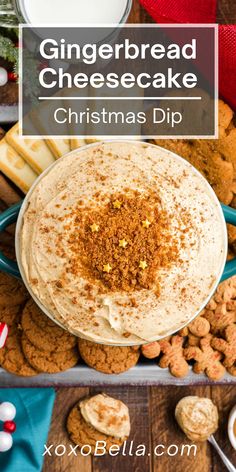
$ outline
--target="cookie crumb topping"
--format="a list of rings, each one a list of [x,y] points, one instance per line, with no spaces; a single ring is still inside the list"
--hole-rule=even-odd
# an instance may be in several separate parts
[[[160,200],[157,194],[151,190],[144,194],[130,190],[125,194],[113,195],[105,205],[103,196],[100,200],[100,205],[82,208],[78,205],[73,215],[73,226],[68,238],[71,255],[67,268],[67,273],[78,274],[101,281],[105,287],[113,291],[120,290],[130,291],[144,288],[149,289],[155,286],[155,293],[159,293],[158,270],[169,267],[179,259],[179,246],[176,238],[171,229],[171,215],[161,208]],[[95,196],[98,201],[100,196]]]

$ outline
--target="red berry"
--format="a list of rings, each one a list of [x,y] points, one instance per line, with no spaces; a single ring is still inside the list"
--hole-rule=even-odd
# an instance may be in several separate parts
[[[8,80],[12,82],[16,82],[17,80],[17,74],[13,73],[15,72],[8,71]]]
[[[5,421],[3,427],[4,432],[10,433],[10,434],[14,433],[16,429],[16,425],[14,421]]]

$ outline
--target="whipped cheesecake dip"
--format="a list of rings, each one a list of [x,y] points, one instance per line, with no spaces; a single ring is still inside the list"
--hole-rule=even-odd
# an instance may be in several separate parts
[[[45,312],[66,329],[79,336],[97,342],[114,345],[143,344],[166,336],[176,331],[191,320],[201,310],[216,287],[223,268],[226,256],[226,231],[219,203],[208,183],[191,165],[176,155],[156,146],[140,142],[109,141],[84,147],[61,158],[41,175],[27,197],[20,224],[18,256],[22,276],[37,303]]]

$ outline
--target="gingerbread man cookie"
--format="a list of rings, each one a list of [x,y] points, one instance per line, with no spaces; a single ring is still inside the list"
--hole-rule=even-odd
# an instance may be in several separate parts
[[[162,340],[158,343],[160,343],[161,352],[164,354],[161,358],[159,362],[159,367],[164,368],[169,367],[171,374],[177,377],[183,377],[188,374],[189,366],[184,357],[183,341],[184,341],[183,337],[179,336],[180,335],[176,335],[171,338],[170,342],[166,340]]]
[[[158,341],[143,345],[141,349],[143,356],[149,359],[153,359],[159,356],[161,350],[159,342],[156,342]]]
[[[215,349],[223,353],[225,357],[223,363],[226,368],[228,368],[233,367],[236,362],[236,325],[232,324],[227,327],[225,331],[225,338],[227,339],[218,338],[214,337],[211,342],[211,346]]]
[[[236,310],[228,310],[227,308],[227,304],[225,303],[219,303],[217,307],[214,311],[212,310],[205,310],[203,316],[210,323],[211,327],[211,333],[216,334],[222,331],[230,325],[236,321]]]
[[[230,302],[235,299],[236,299],[236,276],[234,276],[219,284],[215,293],[214,294],[213,298],[216,303],[226,303]],[[208,304],[207,307],[208,309]]]
[[[198,374],[205,372],[208,377],[212,380],[218,380],[224,376],[225,370],[224,366],[221,364],[220,359],[222,358],[222,354],[219,352],[214,350],[211,346],[212,335],[210,334],[200,340],[199,347],[195,347],[191,346],[184,349],[184,355],[187,361],[193,359],[196,361],[193,367],[193,371]]]
[[[198,316],[193,322],[189,323],[186,327],[179,331],[180,336],[185,336],[192,335],[196,337],[203,337],[207,335],[210,331],[210,325],[209,321],[201,316]]]

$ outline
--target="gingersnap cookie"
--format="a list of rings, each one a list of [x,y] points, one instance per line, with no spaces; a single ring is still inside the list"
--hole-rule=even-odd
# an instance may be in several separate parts
[[[27,336],[23,333],[21,340],[23,352],[30,365],[35,369],[36,369],[40,372],[49,373],[58,373],[69,369],[77,364],[79,356],[78,355],[78,351],[75,347],[65,351],[55,352],[56,351],[51,352],[46,350],[41,350],[36,347],[28,340]]]
[[[0,351],[0,365],[7,371],[11,373],[19,376],[23,376],[27,377],[37,375],[39,372],[30,365],[27,360],[22,350],[21,343],[21,330],[17,325],[13,325],[10,329],[5,345]]]
[[[229,205],[233,200],[236,193],[236,183],[235,185],[236,171],[235,157],[236,149],[236,129],[233,120],[233,113],[229,106],[219,99],[219,139],[209,140],[193,140],[189,139],[171,140],[164,140],[158,139],[153,141],[158,145],[176,153],[188,161],[203,174],[213,188],[221,202]]]
[[[128,407],[121,401],[108,396],[104,394],[99,394],[92,397],[82,400],[74,406],[69,414],[67,421],[67,430],[70,438],[73,442],[81,447],[88,444],[87,448],[83,448],[84,452],[94,454],[97,441],[104,441],[104,446],[107,453],[112,445],[116,445],[121,446],[128,437],[130,433],[130,421]]]
[[[60,327],[46,316],[35,303],[32,299],[27,302],[23,311],[21,323],[24,332],[30,342],[38,349],[48,351],[59,352],[69,350],[76,346],[77,342],[77,338]]]
[[[88,365],[98,371],[108,374],[118,374],[127,371],[137,363],[140,355],[140,349],[134,346],[132,347],[116,347],[99,344],[89,341],[83,339],[79,339],[78,345],[81,356],[86,363]]]
[[[11,306],[1,307],[0,305],[0,322],[5,323],[10,327],[13,325],[14,325],[20,321],[20,317],[21,307],[19,306]]]
[[[25,287],[21,281],[7,274],[0,272],[0,307],[9,306],[14,306],[19,305],[25,302],[29,297],[29,295]]]

